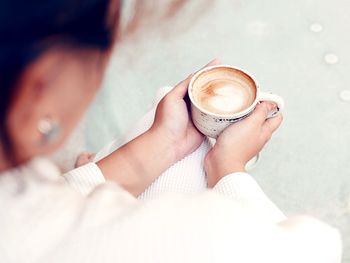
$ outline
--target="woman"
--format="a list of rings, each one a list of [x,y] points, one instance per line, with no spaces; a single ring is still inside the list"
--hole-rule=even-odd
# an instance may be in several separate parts
[[[120,1],[92,0],[80,1],[50,0],[43,3],[23,1],[1,1],[1,47],[0,51],[1,87],[0,215],[0,262],[288,262],[340,262],[341,242],[337,231],[314,219],[303,217],[288,219],[270,202],[244,168],[247,161],[259,152],[281,123],[282,116],[266,120],[267,113],[275,106],[262,102],[248,118],[226,129],[206,156],[204,164],[210,189],[200,194],[161,196],[150,201],[140,201],[136,199],[154,180],[171,166],[196,150],[203,142],[204,138],[191,123],[184,98],[190,76],[178,84],[159,103],[152,126],[139,136],[96,163],[90,163],[65,175],[68,185],[54,165],[42,157],[55,151],[61,146],[89,104],[98,89],[116,35],[120,8]],[[214,60],[210,64],[220,63]]]

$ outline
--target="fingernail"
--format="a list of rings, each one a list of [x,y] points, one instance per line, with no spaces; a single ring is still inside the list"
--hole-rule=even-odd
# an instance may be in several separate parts
[[[260,102],[266,107],[267,111],[272,111],[275,107],[273,103],[266,101],[262,101],[264,102]]]
[[[268,103],[268,108],[271,110],[275,109],[277,106],[275,103],[269,102]]]

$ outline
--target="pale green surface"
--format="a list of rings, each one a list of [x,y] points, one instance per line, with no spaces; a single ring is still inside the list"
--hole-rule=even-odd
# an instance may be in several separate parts
[[[202,2],[193,0],[184,11],[178,14],[179,22],[174,26],[169,26],[166,34],[153,29],[133,43],[126,43],[119,47],[110,66],[103,89],[87,119],[87,142],[90,149],[96,150],[123,132],[150,107],[157,88],[164,85],[172,85],[211,59],[217,57],[226,63],[239,66],[254,74],[259,81],[263,90],[273,91],[286,99],[285,121],[283,126],[263,152],[261,162],[252,173],[269,196],[288,214],[305,213],[318,217],[340,228],[342,232],[345,244],[344,262],[350,263],[350,207],[350,102],[341,101],[339,95],[341,91],[350,89],[350,1],[343,0],[327,1],[308,0],[288,1],[267,0],[263,1],[214,1],[211,7],[194,21],[189,17]],[[324,56],[328,53],[335,53],[339,58],[339,62],[332,65],[325,63]],[[323,26],[323,31],[317,33],[310,31],[310,25],[316,22]]]

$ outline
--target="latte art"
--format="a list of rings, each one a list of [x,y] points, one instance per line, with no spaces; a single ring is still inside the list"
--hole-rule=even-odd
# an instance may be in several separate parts
[[[196,102],[204,109],[210,112],[218,114],[231,114],[241,112],[250,106],[254,102],[256,94],[256,90],[250,79],[246,79],[240,72],[222,70],[215,72],[212,71],[202,75],[200,79],[197,79],[193,86],[193,96]]]

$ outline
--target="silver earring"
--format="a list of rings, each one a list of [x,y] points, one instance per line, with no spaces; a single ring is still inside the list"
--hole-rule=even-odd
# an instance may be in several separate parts
[[[50,118],[46,117],[46,118],[41,119],[38,124],[38,130],[42,136],[41,144],[48,144],[53,142],[58,138],[61,131],[61,128],[57,121],[54,120]]]

